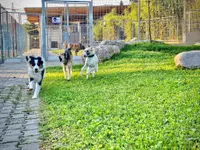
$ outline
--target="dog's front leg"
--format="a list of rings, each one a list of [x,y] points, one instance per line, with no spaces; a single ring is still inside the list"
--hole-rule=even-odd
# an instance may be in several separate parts
[[[63,68],[64,78],[67,79],[66,70],[66,68],[63,64]]]
[[[86,69],[86,65],[84,65],[81,70],[80,76],[81,75],[82,76],[85,69]]]
[[[31,91],[34,89],[34,80],[35,79],[31,78],[30,77],[29,82],[28,90]]]
[[[40,91],[41,87],[37,82],[36,85],[36,86],[33,97],[31,98],[33,99],[37,98]]]
[[[89,74],[93,73],[92,74],[93,78],[95,74],[95,68],[88,68],[87,74],[86,78],[88,79]]]
[[[72,74],[72,68],[70,67],[68,67],[68,75],[67,79],[69,82]]]

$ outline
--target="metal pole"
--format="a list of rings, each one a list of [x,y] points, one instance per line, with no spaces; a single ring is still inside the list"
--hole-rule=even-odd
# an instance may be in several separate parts
[[[22,36],[23,36],[22,32],[22,28],[20,24],[21,22],[21,15],[22,14],[18,13],[19,18],[19,22],[18,26],[19,24],[18,31],[19,41],[18,39],[19,44],[18,42],[19,48],[19,55],[22,56],[22,41],[23,43]]]
[[[151,34],[151,20],[150,7],[150,0],[147,0],[148,4],[148,35],[150,42],[152,41]]]
[[[182,30],[183,34],[182,32],[183,36],[182,34],[183,38],[183,43],[187,42],[186,41],[186,29],[185,25],[186,21],[186,0],[183,0],[183,8],[184,6],[183,11],[183,19],[182,24],[183,32]]]
[[[138,39],[139,41],[141,37],[140,32],[140,11],[141,5],[140,4],[140,0],[138,0]]]
[[[69,26],[69,12],[68,8],[69,10],[68,6],[68,2],[66,5],[66,15],[65,13],[66,17],[67,25],[66,24],[67,31],[66,29],[67,33],[67,37],[68,45],[70,43],[70,39]]]
[[[45,60],[47,60],[47,54],[46,39],[46,29],[45,14],[45,0],[41,0],[42,2],[42,54]]]
[[[6,32],[7,38],[7,39],[6,39],[8,42],[8,44],[6,48],[7,48],[8,53],[7,54],[9,59],[10,55],[10,39],[8,39],[9,38],[9,34],[8,29],[9,31],[8,26],[8,12],[6,12],[6,28],[7,34]]]
[[[89,44],[92,45],[93,41],[93,0],[90,1],[92,2],[89,2],[89,41],[90,39]]]
[[[0,3],[0,44],[1,42],[0,46],[1,44],[0,50],[1,48],[1,62],[4,63],[4,59],[3,50],[3,37],[2,26],[2,22],[3,22],[1,17],[2,7]]]

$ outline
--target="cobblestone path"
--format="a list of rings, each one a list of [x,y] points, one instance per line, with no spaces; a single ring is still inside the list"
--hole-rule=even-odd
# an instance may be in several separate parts
[[[39,150],[40,135],[38,130],[39,126],[39,111],[40,99],[31,99],[32,93],[26,92],[26,84],[28,80],[27,77],[27,71],[26,64],[22,63],[20,64],[6,64],[0,65],[0,150]]]

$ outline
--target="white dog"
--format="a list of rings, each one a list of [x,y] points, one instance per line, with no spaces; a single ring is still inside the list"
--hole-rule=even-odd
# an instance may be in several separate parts
[[[98,71],[98,58],[96,54],[95,53],[94,48],[90,47],[87,47],[84,52],[84,56],[86,59],[85,58],[85,63],[81,70],[81,76],[86,68],[87,69],[87,73],[86,78],[88,79],[89,74],[93,73],[92,74],[93,78],[94,77],[96,72]]]
[[[42,57],[26,56],[26,60],[28,68],[28,72],[29,80],[28,90],[31,91],[34,89],[34,94],[32,98],[37,98],[41,88],[42,82],[45,72],[45,62],[43,58]]]

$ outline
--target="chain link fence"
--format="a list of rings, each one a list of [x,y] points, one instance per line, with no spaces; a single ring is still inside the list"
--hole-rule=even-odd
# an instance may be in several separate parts
[[[124,40],[129,41],[133,39],[137,39],[144,40],[148,39],[151,40],[157,40],[166,42],[171,43],[177,43],[188,42],[186,39],[185,42],[183,36],[191,36],[188,33],[194,32],[192,35],[199,35],[200,27],[200,0],[175,0],[177,1],[169,0],[163,0],[165,1],[157,0],[133,0],[129,5],[125,5],[125,1],[118,2],[114,8],[103,16],[97,17],[98,19],[94,21],[94,38],[96,41],[109,40]],[[101,8],[105,7],[105,5],[100,5]]]
[[[0,52],[1,50],[0,57],[0,63],[3,63],[6,59],[11,58],[17,58],[17,57],[21,58],[23,55],[23,53],[33,48],[39,48],[40,46],[39,42],[40,40],[40,35],[39,31],[38,24],[28,22],[27,18],[33,16],[38,18],[41,16],[37,14],[29,14],[21,12],[13,12],[15,11],[10,12],[0,5],[0,32],[0,41],[1,39],[0,46]]]

